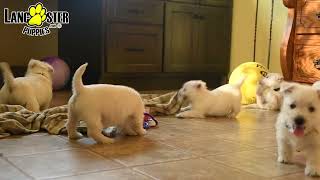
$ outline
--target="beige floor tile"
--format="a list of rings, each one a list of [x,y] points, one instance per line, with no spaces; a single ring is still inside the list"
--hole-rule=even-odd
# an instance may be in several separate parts
[[[207,140],[202,138],[197,139],[197,138],[190,139],[186,139],[183,135],[182,137],[178,137],[175,139],[167,141],[161,141],[164,143],[192,153],[198,156],[203,156],[207,155],[220,154],[233,152],[237,152],[256,149],[255,147],[242,144],[225,140],[218,138],[211,138]]]
[[[187,179],[194,180],[221,180],[225,179],[226,180],[230,179],[235,180],[263,180],[263,178],[244,172],[227,167],[218,163],[211,162],[205,159],[190,159],[186,160],[164,163],[144,166],[140,166],[135,168],[133,168],[139,171],[159,179],[172,180],[189,180]]]
[[[79,146],[75,144],[67,142],[67,141],[57,136],[51,135],[46,134],[48,133],[38,133],[34,134],[23,136],[10,137],[10,138],[0,140],[0,152],[5,156],[10,156],[23,155],[50,151],[63,150],[75,148],[79,148]]]
[[[260,150],[251,150],[253,151],[248,151],[232,153],[221,155],[208,156],[207,159],[225,164],[225,165],[258,175],[266,177],[272,177],[284,175],[292,173],[302,172],[304,170],[304,166],[300,164],[295,164],[289,165],[278,163],[276,160],[276,154],[268,151]]]
[[[216,137],[222,138],[223,139],[240,143],[252,146],[259,148],[273,147],[277,145],[276,143],[275,130],[269,129],[265,130],[253,130],[245,132],[229,133],[216,135]]]
[[[74,176],[60,178],[54,179],[57,180],[149,180],[153,178],[151,178],[146,176],[136,171],[128,169],[121,169],[117,170],[105,171],[100,172],[87,174]]]
[[[320,178],[316,178],[303,175],[305,174],[303,173],[299,173],[295,174],[292,174],[288,175],[275,178],[271,179],[274,180],[319,180]]]
[[[175,160],[189,158],[194,157],[189,153],[185,152],[167,145],[144,137],[126,137],[113,144],[105,145],[97,145],[90,148],[94,151],[100,154],[107,158],[111,158],[116,160],[128,166],[142,165],[144,164],[157,163]]]
[[[60,151],[30,155],[14,157],[9,157],[8,160],[12,162],[16,166],[31,176],[35,178],[42,178],[57,177],[69,175],[75,175],[81,173],[86,173],[99,171],[104,170],[108,170],[122,167],[120,164],[104,158],[86,150],[66,150],[64,151]]]
[[[26,175],[13,166],[5,160],[4,159],[0,157],[0,179],[3,180],[25,180],[32,179]]]

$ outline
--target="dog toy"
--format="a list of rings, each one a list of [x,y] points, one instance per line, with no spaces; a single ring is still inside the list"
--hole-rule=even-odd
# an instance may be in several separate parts
[[[65,86],[68,82],[70,78],[70,69],[68,65],[61,59],[57,57],[46,57],[41,60],[49,64],[53,67],[54,70],[52,78],[52,85],[54,90],[59,90],[65,87]]]
[[[156,127],[158,125],[158,121],[151,115],[148,113],[144,113],[144,117],[143,126],[144,129],[148,129],[154,127]],[[116,137],[117,132],[117,128],[115,127],[111,127],[103,129],[102,133],[106,136],[111,138]]]
[[[151,115],[148,113],[144,113],[144,120],[143,125],[144,129],[148,129],[154,127],[156,127],[158,125],[158,121]]]
[[[263,66],[262,64],[254,62],[249,62],[241,64],[239,66],[234,69],[230,76],[229,80],[229,84],[235,84],[240,80],[238,79],[244,76],[248,76],[247,77],[244,83],[241,88],[242,98],[242,99],[241,103],[245,105],[255,103],[256,101],[256,92],[258,81],[264,77],[268,74],[268,69]]]

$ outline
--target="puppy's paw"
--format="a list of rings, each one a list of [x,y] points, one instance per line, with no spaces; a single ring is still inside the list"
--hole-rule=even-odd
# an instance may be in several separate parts
[[[292,163],[290,159],[288,157],[282,156],[278,156],[278,157],[277,161],[284,164],[291,164]]]
[[[84,136],[79,132],[75,132],[73,133],[69,133],[68,135],[69,139],[73,140],[76,139],[80,139]]]
[[[183,113],[179,113],[175,115],[177,118],[184,118]]]
[[[319,177],[320,175],[320,170],[316,168],[311,166],[307,166],[305,169],[305,175],[315,177]]]

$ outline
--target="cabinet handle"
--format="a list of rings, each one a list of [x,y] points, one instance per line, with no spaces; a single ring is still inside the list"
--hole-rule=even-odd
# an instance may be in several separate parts
[[[199,19],[200,16],[196,14],[194,14],[192,18],[195,19]]]
[[[137,9],[128,9],[127,12],[133,14],[137,15],[140,14],[144,14],[144,11]]]
[[[318,59],[316,59],[312,62],[314,63],[314,67],[319,70],[320,70],[320,58]]]
[[[315,14],[317,19],[320,20],[320,12],[319,12]]]
[[[131,52],[144,52],[144,49],[142,48],[125,48],[126,51]]]

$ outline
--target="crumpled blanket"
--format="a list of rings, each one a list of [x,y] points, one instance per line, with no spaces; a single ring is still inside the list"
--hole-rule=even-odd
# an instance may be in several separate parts
[[[65,127],[68,117],[67,112],[68,110],[66,105],[51,108],[38,113],[33,112],[26,109],[22,106],[18,105],[10,105],[0,104],[0,139],[11,135],[28,134],[37,132],[41,130],[47,131],[50,134],[63,134],[67,132]],[[167,94],[161,95],[141,95],[145,104],[146,108],[150,114],[155,115],[171,115],[177,113],[180,109],[182,105],[182,100],[179,100],[177,92],[172,92]],[[86,131],[85,123],[80,122],[79,128],[80,132],[82,131]]]

